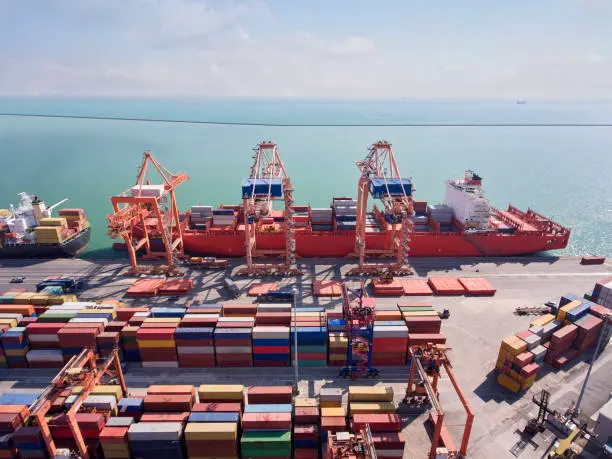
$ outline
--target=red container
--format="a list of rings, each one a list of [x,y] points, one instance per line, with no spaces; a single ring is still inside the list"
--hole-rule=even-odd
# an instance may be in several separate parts
[[[190,368],[211,367],[216,366],[216,361],[214,355],[192,354],[178,354],[178,361],[180,367]]]
[[[147,340],[145,339],[154,340],[174,340],[175,331],[174,327],[172,328],[143,328],[141,327],[136,334],[138,340]]]
[[[104,427],[99,436],[101,443],[106,444],[126,444],[127,441],[128,427]]]
[[[440,317],[430,316],[406,316],[404,320],[409,329],[411,333],[440,333],[441,327],[441,321]]]
[[[312,440],[316,441],[319,437],[319,430],[318,425],[314,424],[309,424],[307,425],[295,425],[293,429],[293,436],[294,440]]]
[[[174,394],[170,395],[147,395],[144,399],[144,410],[148,411],[181,412],[190,411],[193,404],[193,397],[189,394]]]
[[[606,307],[598,304],[595,304],[591,306],[590,310],[590,314],[594,315],[602,319],[608,314],[612,311]]]
[[[55,334],[64,327],[65,323],[33,323],[26,326],[26,330],[28,334]]]
[[[256,325],[291,325],[291,314],[288,312],[258,312],[256,315],[256,319],[255,321]]]
[[[286,361],[260,361],[254,360],[253,362],[253,366],[256,367],[286,367],[291,366],[289,361],[289,357],[288,356]]]
[[[253,346],[253,354],[289,354],[290,350],[290,346]]]
[[[399,416],[395,414],[356,414],[352,416],[351,430],[362,430],[368,423],[372,432],[401,432],[401,422]]]
[[[254,321],[250,321],[246,320],[245,321],[241,321],[221,322],[217,322],[216,328],[252,328],[254,324]]]
[[[515,334],[517,335],[516,336],[524,340],[534,334],[531,331],[527,330]]]
[[[446,344],[446,337],[443,333],[433,334],[423,334],[409,333],[409,337],[408,344],[409,346],[418,345],[423,345],[428,343],[439,344]]]
[[[404,435],[400,432],[381,432],[372,434],[372,439],[374,444],[376,448],[394,450],[404,449],[405,445],[405,439]]]
[[[223,316],[226,317],[248,315],[254,317],[257,312],[257,304],[247,303],[223,303]]]
[[[552,344],[560,342],[571,341],[577,336],[578,330],[577,326],[573,324],[569,324],[554,332],[550,340]]]
[[[0,413],[0,431],[13,432],[18,426],[23,425],[23,421],[21,417],[20,413]]]
[[[315,407],[295,407],[294,412],[295,424],[318,424],[320,416],[319,408]]]
[[[528,351],[526,351],[516,356],[515,359],[514,363],[516,363],[521,368],[530,363],[533,362],[534,358],[535,358],[534,354]]]
[[[242,427],[244,431],[264,429],[277,430],[291,430],[291,413],[244,413],[242,419]]]
[[[309,448],[298,448],[294,449],[294,459],[318,459],[319,455],[318,451],[317,449]]]
[[[142,361],[177,361],[177,356],[175,348],[139,348],[140,357]]]
[[[152,385],[148,387],[147,391],[147,395],[189,395],[195,398],[195,387],[192,385],[167,385],[162,384],[158,385]]]
[[[540,365],[536,363],[530,363],[525,365],[525,366],[521,368],[520,375],[525,378],[532,376],[537,373],[540,369]]]
[[[247,392],[248,402],[252,404],[292,404],[292,390],[291,386],[253,386],[248,388]]]
[[[335,417],[327,416],[323,416],[319,419],[321,419],[321,432],[330,432],[334,433],[340,431],[346,431],[347,427],[346,417],[334,416]]]

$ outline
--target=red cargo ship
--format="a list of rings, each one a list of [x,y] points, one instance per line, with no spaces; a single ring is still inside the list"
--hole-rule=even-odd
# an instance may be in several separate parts
[[[444,257],[513,256],[566,248],[571,230],[531,210],[522,211],[510,205],[504,212],[490,207],[482,189],[482,178],[467,170],[465,178],[446,182],[445,204],[432,206],[423,201],[414,201],[413,230],[410,237],[410,255],[418,257]],[[321,225],[318,217],[324,210],[305,206],[294,206],[295,238],[295,252],[298,257],[345,257],[355,253],[356,230],[351,210],[355,208],[355,201],[349,198],[334,198],[330,207],[324,212],[332,218]],[[245,231],[243,206],[239,205],[222,205],[214,210],[209,206],[193,206],[183,217],[183,240],[185,253],[192,255],[226,257],[245,257]],[[394,230],[381,211],[375,206],[368,215],[366,226],[366,243],[369,256],[385,255],[391,250]],[[283,253],[285,248],[284,210],[272,210],[269,216],[260,220],[257,227],[257,249],[269,253]],[[348,214],[340,208],[349,209]]]

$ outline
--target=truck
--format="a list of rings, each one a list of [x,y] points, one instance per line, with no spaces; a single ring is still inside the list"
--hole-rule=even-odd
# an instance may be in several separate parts
[[[82,287],[82,282],[70,276],[50,276],[39,282],[36,286],[36,291],[40,292],[47,287],[61,287],[64,293],[74,293]]]
[[[278,302],[287,303],[293,301],[293,286],[283,286],[276,289],[270,290],[267,293],[258,295],[257,300],[260,302]]]

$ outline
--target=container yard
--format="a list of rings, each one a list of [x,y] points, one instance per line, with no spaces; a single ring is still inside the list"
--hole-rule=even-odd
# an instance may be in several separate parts
[[[240,293],[234,299],[223,280],[242,268],[237,260],[224,271],[186,268],[186,279],[194,286],[183,295],[127,296],[136,279],[123,274],[130,268],[119,260],[5,260],[0,267],[0,306],[16,313],[2,312],[0,322],[6,331],[0,337],[7,369],[0,371],[1,411],[7,406],[26,405],[50,383],[64,363],[86,345],[109,357],[117,345],[120,361],[128,363],[124,370],[127,394],[118,393],[116,388],[98,388],[86,397],[99,411],[109,410],[110,416],[76,412],[87,447],[99,447],[106,457],[127,457],[127,450],[138,457],[152,457],[156,449],[178,457],[196,457],[199,446],[228,452],[228,457],[260,457],[264,448],[278,457],[316,457],[330,431],[333,443],[342,440],[336,433],[368,426],[378,457],[428,458],[431,447],[436,411],[407,409],[404,403],[411,374],[410,347],[445,340],[454,376],[474,415],[467,457],[539,457],[555,443],[550,429],[525,439],[524,425],[539,412],[531,398],[543,389],[550,391],[550,407],[563,412],[580,391],[596,331],[601,328],[603,306],[590,305],[583,295],[608,305],[612,265],[584,265],[579,258],[546,257],[507,259],[411,259],[412,284],[393,295],[376,293],[377,284],[368,282],[365,286],[377,315],[372,327],[372,366],[379,372],[377,378],[343,378],[338,375],[347,364],[348,336],[342,320],[342,281],[355,265],[343,260],[298,260],[303,276],[279,280],[231,276]],[[466,413],[446,372],[441,371],[435,387],[445,416],[439,438],[450,449],[460,449],[466,426]],[[596,416],[609,397],[610,351],[605,349],[593,367],[581,407],[584,420]],[[261,283],[296,289],[296,315],[288,303],[262,303],[248,292]],[[70,405],[70,393],[56,403],[50,428],[59,448],[69,443],[60,405]],[[24,449],[44,446],[39,433],[31,427],[18,428],[12,445]],[[551,315],[523,316],[515,314],[516,308],[541,306],[553,300],[557,309]],[[518,357],[501,371],[497,366],[502,341]],[[299,395],[291,395],[296,373],[292,364],[297,356]],[[573,349],[573,356],[556,369],[555,360]],[[547,342],[555,362],[541,359]],[[12,414],[5,419],[16,429],[22,421]],[[514,393],[498,381],[503,374],[510,387],[520,386]],[[60,284],[72,293],[49,293]],[[354,278],[348,283],[349,289],[359,288],[361,281]],[[25,277],[19,286],[9,283],[16,275]],[[451,317],[440,319],[438,312],[446,309]]]

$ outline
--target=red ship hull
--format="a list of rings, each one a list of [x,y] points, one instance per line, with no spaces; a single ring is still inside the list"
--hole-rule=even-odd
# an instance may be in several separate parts
[[[503,220],[517,228],[513,234],[505,234],[494,231],[479,233],[468,233],[457,223],[456,232],[439,232],[434,228],[432,232],[416,232],[411,235],[410,255],[417,257],[470,257],[493,256],[516,256],[566,248],[571,231],[532,211],[523,212],[510,206],[507,213],[512,213],[511,217]],[[200,256],[233,257],[242,257],[246,255],[244,230],[239,226],[234,230],[213,228],[206,230],[193,230],[186,228],[183,233],[184,250],[186,254]],[[341,258],[351,256],[355,251],[355,231],[312,231],[309,227],[295,229],[296,255],[303,258]],[[369,256],[384,256],[390,253],[393,233],[389,225],[383,231],[366,234],[366,245]],[[285,247],[285,236],[283,230],[273,233],[263,231],[257,234],[257,250],[266,251],[282,251]]]

